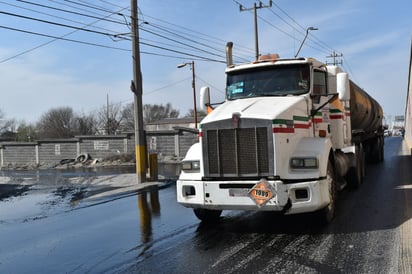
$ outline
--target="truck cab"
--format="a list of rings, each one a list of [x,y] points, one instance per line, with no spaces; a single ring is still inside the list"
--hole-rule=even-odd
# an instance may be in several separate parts
[[[217,220],[223,210],[277,211],[286,214],[317,212],[322,221],[329,222],[333,219],[337,190],[343,188],[346,183],[344,177],[355,164],[355,146],[351,138],[349,78],[338,67],[326,65],[312,58],[281,59],[276,55],[267,55],[249,64],[234,65],[229,63],[226,72],[226,100],[203,119],[199,126],[199,142],[190,149],[182,162],[182,171],[177,182],[177,200],[184,206],[193,208],[196,215],[202,221]],[[210,95],[208,89],[203,89],[201,107],[208,106]]]

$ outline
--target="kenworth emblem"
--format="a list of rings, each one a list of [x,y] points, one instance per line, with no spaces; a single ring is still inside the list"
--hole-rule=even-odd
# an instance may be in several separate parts
[[[240,118],[241,114],[237,112],[235,113],[233,113],[232,116],[232,122],[233,128],[239,128]]]

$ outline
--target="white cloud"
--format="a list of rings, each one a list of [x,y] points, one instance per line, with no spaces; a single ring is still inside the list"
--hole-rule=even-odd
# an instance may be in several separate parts
[[[106,103],[106,94],[111,93],[113,101],[126,100],[128,93],[128,83],[103,82],[87,81],[87,79],[80,80],[69,75],[56,71],[44,68],[54,62],[48,62],[39,61],[34,66],[32,62],[11,62],[0,67],[2,98],[0,108],[8,118],[14,118],[28,122],[37,122],[40,116],[52,108],[67,106],[71,107],[76,111],[82,111],[87,112],[95,110]]]

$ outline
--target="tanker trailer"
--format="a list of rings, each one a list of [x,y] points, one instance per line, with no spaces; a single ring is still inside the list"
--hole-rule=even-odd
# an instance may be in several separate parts
[[[383,124],[382,122],[383,118],[383,112],[382,108],[376,100],[372,98],[369,94],[350,80],[350,94],[351,98],[350,103],[351,123],[352,131],[352,141],[357,144],[361,144],[365,153],[365,160],[376,163],[382,161],[384,156],[384,152],[383,145],[384,147]]]

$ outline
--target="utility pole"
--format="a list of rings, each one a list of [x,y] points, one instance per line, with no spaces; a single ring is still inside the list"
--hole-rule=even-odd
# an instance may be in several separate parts
[[[196,94],[195,77],[195,68],[194,61],[191,62],[192,74],[192,87],[193,91],[194,109],[194,115],[195,127],[197,130],[197,111]]]
[[[333,58],[333,62],[331,63],[326,62],[327,65],[331,65],[329,64],[335,65],[339,64],[342,65],[342,60],[336,60],[337,57],[342,58],[343,56],[343,54],[337,54],[334,50],[331,55],[325,57],[328,58]]]
[[[194,116],[195,129],[196,128],[197,130],[197,121],[198,123],[197,115],[197,111],[196,94],[195,77],[195,64],[193,60],[192,62],[188,63],[184,63],[177,66],[177,68],[181,68],[187,66],[185,65],[189,65],[191,66],[192,74],[192,80],[193,98]]]
[[[107,129],[106,135],[110,135],[110,122],[109,107],[109,96],[107,93],[107,98],[106,113],[106,131]]]
[[[142,78],[140,58],[139,36],[138,21],[138,0],[131,0],[131,26],[132,48],[133,72],[133,79],[131,85],[131,89],[134,94],[134,112],[135,134],[135,145],[136,163],[136,167],[137,183],[141,183],[146,181],[146,147],[144,135],[142,101]]]
[[[264,4],[260,1],[259,0],[259,5],[255,4],[257,3],[255,2],[253,7],[251,8],[246,8],[242,6],[244,5],[239,4],[240,12],[244,11],[248,11],[253,10],[254,12],[254,23],[255,41],[255,57],[257,61],[259,58],[259,54],[258,35],[257,14],[257,9],[265,8],[269,8],[272,7],[272,0],[270,0],[269,3],[269,5],[262,5]]]

